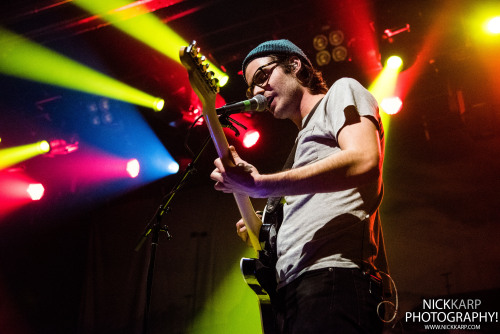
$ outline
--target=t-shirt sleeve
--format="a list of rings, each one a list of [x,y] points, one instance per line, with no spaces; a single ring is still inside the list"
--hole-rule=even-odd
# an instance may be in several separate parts
[[[325,97],[326,99],[325,107],[326,119],[329,124],[330,129],[332,129],[332,135],[337,139],[340,131],[346,123],[346,113],[354,110],[361,116],[371,117],[379,131],[380,119],[377,102],[371,93],[366,89],[357,81],[351,78],[343,78],[336,81]]]

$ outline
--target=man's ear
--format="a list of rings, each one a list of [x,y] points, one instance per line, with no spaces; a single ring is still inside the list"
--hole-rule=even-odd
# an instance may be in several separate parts
[[[299,58],[295,56],[294,56],[290,58],[290,64],[289,62],[292,72],[292,73],[297,74],[301,67],[301,62]]]

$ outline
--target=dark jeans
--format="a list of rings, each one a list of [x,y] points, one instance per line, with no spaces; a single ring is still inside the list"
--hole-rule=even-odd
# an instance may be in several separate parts
[[[305,273],[286,286],[279,290],[280,297],[284,302],[284,310],[280,311],[279,317],[282,321],[283,333],[289,334],[324,333],[338,333],[342,334],[359,333],[382,333],[383,325],[376,312],[377,305],[382,299],[382,287],[358,269],[342,268],[326,268]]]

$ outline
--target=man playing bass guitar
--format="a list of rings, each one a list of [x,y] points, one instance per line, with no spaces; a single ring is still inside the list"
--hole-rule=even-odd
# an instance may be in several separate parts
[[[328,89],[319,72],[314,69],[309,59],[301,49],[288,40],[271,40],[261,44],[248,53],[243,62],[243,76],[248,85],[247,98],[261,93],[267,98],[269,111],[278,119],[290,119],[299,129],[291,168],[275,174],[260,174],[256,168],[240,158],[234,148],[230,148],[235,164],[228,165],[217,159],[211,177],[216,183],[214,188],[222,192],[245,194],[253,198],[284,197],[283,220],[277,235],[277,260],[276,264],[277,294],[282,305],[279,316],[280,332],[285,333],[381,333],[383,325],[377,307],[382,300],[381,273],[388,272],[378,207],[382,198],[382,168],[384,152],[384,134],[377,103],[373,96],[354,79],[344,78],[337,81]],[[238,234],[245,242],[249,236],[242,221],[237,223]]]

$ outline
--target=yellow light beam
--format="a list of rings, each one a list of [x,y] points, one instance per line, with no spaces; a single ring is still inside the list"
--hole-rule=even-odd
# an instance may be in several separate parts
[[[85,0],[77,0],[72,3],[93,14],[98,15],[103,19],[122,31],[175,61],[180,63],[178,51],[181,47],[189,45],[185,40],[153,14],[148,11],[147,4],[122,0],[109,0],[105,1]],[[209,62],[210,66],[210,70],[214,72],[215,76],[219,81],[221,87],[227,83],[228,79],[227,75],[213,64]]]
[[[383,111],[382,107],[380,105],[383,99],[387,97],[392,97],[395,91],[397,81],[401,66],[397,67],[391,67],[386,65],[382,70],[372,84],[370,85],[369,90],[374,96],[378,102],[380,110]],[[384,127],[384,131],[387,141],[387,137],[389,132],[389,120],[390,116],[384,112],[380,113]]]
[[[3,149],[0,149],[0,170],[4,169],[11,166],[39,155],[47,153],[51,149],[47,141],[41,141],[35,143]]]
[[[0,73],[34,81],[40,82],[88,93],[104,96],[157,110],[156,106],[161,99],[148,94],[107,76],[97,71],[83,65],[54,51],[37,44],[21,36],[0,27]]]

